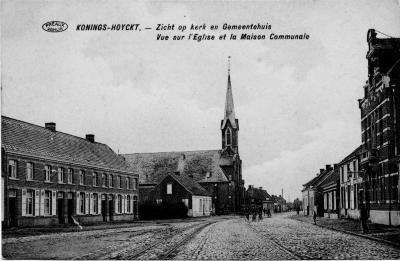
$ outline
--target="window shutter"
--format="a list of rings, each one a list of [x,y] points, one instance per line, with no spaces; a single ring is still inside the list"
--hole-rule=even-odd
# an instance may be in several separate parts
[[[26,197],[27,191],[26,189],[22,189],[22,216],[26,216]]]
[[[57,198],[56,191],[53,190],[52,192],[52,196],[51,200],[52,204],[52,215],[56,215],[56,208]]]
[[[34,201],[35,210],[34,214],[35,216],[39,216],[40,214],[40,190],[35,190],[35,194]]]
[[[44,190],[40,190],[40,214],[38,215],[43,216],[44,216],[44,204],[45,192]]]
[[[102,203],[101,205],[102,200],[100,192],[98,195],[98,213],[97,214],[103,213],[101,212],[102,210],[101,209]]]
[[[78,192],[76,192],[76,212],[77,214],[81,214],[80,211],[80,193]]]
[[[94,203],[94,200],[93,193],[90,193],[90,214],[94,214],[94,205],[93,207]]]
[[[89,205],[90,207],[89,200],[89,193],[85,193],[85,214],[89,214]]]

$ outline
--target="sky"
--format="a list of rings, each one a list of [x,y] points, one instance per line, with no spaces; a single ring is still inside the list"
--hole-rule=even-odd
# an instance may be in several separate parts
[[[243,163],[243,175],[245,186],[252,185],[266,189],[271,194],[280,194],[282,189],[286,199],[301,198],[302,185],[315,176],[319,169],[338,162],[355,149],[361,142],[360,114],[357,99],[362,98],[364,84],[367,78],[367,30],[372,27],[392,37],[400,37],[400,6],[398,0],[364,1],[116,1],[39,1],[3,0],[2,5],[1,57],[2,115],[44,126],[45,122],[56,122],[57,130],[82,137],[89,133],[95,134],[96,141],[107,144],[117,153],[126,153],[221,149],[220,122],[224,115],[225,96],[227,84],[227,57],[231,55],[231,77],[236,116],[240,123],[239,150]],[[223,31],[222,24],[271,24],[271,30],[253,32],[267,35],[267,40],[157,41],[157,23],[183,25],[206,24],[207,30],[199,32],[217,35],[234,33],[240,35],[241,31]],[[105,24],[139,23],[141,29],[149,26],[152,30],[132,31],[76,31],[77,24]],[[63,21],[70,27],[64,32],[50,33],[43,30],[42,25],[49,21]],[[309,40],[268,40],[269,33],[282,34],[309,34]],[[175,30],[160,33],[171,35],[189,35],[190,31],[180,32]],[[210,31],[211,24],[220,25],[219,30]]]

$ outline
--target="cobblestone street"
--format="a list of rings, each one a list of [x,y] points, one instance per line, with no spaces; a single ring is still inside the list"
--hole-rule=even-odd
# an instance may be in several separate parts
[[[130,227],[85,231],[3,239],[3,257],[10,259],[175,259],[245,259],[249,260],[258,259],[400,259],[400,249],[367,239],[356,236],[334,231],[307,223],[288,218],[286,213],[256,222],[249,222],[243,218],[235,216],[227,217],[216,217],[186,221],[162,222],[152,222]]]

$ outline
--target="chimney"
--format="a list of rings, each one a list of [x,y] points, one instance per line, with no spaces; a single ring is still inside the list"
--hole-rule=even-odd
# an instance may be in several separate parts
[[[262,190],[262,187],[259,187],[259,190]]]
[[[56,123],[52,122],[47,122],[49,123],[45,123],[45,128],[53,132],[57,131],[56,130]]]
[[[326,170],[328,171],[332,169],[330,168],[332,168],[330,164],[328,164],[326,166]]]
[[[93,134],[86,134],[86,140],[87,140],[93,143],[95,142],[95,135]]]
[[[338,164],[334,164],[333,167],[335,171],[338,167]]]
[[[320,168],[320,173],[318,174],[322,174],[324,171],[323,167],[321,170]]]

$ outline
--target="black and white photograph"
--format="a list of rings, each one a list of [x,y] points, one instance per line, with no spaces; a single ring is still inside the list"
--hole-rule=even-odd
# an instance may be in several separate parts
[[[2,0],[1,8],[1,258],[11,260],[166,260],[290,260],[294,259],[363,260],[399,260],[400,254],[400,0],[216,0],[85,1],[75,0]]]

